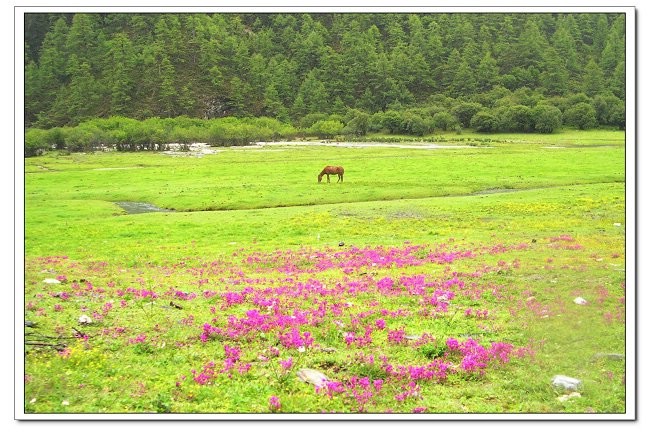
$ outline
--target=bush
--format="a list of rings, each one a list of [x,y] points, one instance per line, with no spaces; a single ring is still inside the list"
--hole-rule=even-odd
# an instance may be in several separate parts
[[[531,113],[534,124],[534,129],[536,132],[547,133],[551,133],[562,125],[562,112],[556,107],[548,105],[538,105],[532,109]]]
[[[335,120],[322,120],[315,123],[308,131],[311,134],[313,134],[321,138],[329,139],[333,137],[342,133],[344,126],[342,122]]]
[[[522,105],[515,105],[513,106],[506,106],[498,110],[498,114],[500,129],[513,132],[532,132],[534,123],[531,110],[529,107]]]
[[[592,104],[596,112],[596,116],[597,120],[600,125],[609,125],[621,127],[624,127],[625,123],[625,105],[622,100],[612,94],[607,94],[605,95],[597,95],[594,99]]]
[[[94,141],[94,134],[91,129],[78,126],[74,128],[71,128],[69,132],[66,136],[65,143],[67,150],[71,152],[78,152],[91,150],[91,145],[90,143]]]
[[[586,129],[595,128],[598,124],[594,107],[590,104],[585,102],[581,102],[565,111],[564,116],[564,123],[568,125],[574,126],[582,130]]]
[[[478,132],[496,132],[499,127],[499,123],[497,117],[487,111],[480,111],[473,116],[470,122],[470,126]]]
[[[301,118],[298,122],[298,125],[300,128],[307,129],[313,126],[316,122],[320,121],[327,120],[328,115],[323,113],[310,113]]]
[[[442,111],[435,114],[432,118],[433,127],[447,131],[456,129],[459,125],[458,119],[447,111]]]
[[[47,139],[49,143],[55,148],[61,150],[65,148],[65,128],[56,127],[47,131]]]
[[[428,122],[419,115],[413,112],[406,112],[402,117],[400,132],[419,136],[423,136],[431,131],[431,122]]]
[[[379,118],[381,123],[382,127],[386,129],[391,133],[397,133],[401,132],[402,122],[402,117],[400,113],[394,110],[387,110],[381,114]]]
[[[48,130],[34,128],[30,128],[25,132],[24,143],[24,153],[25,157],[36,156],[43,154],[46,151],[53,148],[48,136]]]
[[[465,127],[469,127],[473,116],[484,108],[480,103],[470,102],[464,102],[452,108],[452,113],[459,121],[461,126]]]
[[[383,123],[383,117],[384,113],[382,112],[376,112],[370,116],[370,119],[368,127],[368,132],[379,132],[384,128]]]
[[[349,135],[355,135],[359,136],[364,135],[368,132],[370,125],[371,120],[371,116],[367,113],[363,111],[356,109],[351,109],[347,112],[345,117],[346,125],[343,132]]]

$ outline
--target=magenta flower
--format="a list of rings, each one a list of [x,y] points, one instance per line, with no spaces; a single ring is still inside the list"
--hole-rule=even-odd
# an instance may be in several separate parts
[[[144,343],[147,337],[146,334],[139,334],[137,337],[129,339],[129,343],[132,344]]]
[[[459,341],[453,338],[449,338],[446,342],[448,348],[453,351],[456,350],[458,350],[459,346]]]
[[[293,360],[292,357],[290,357],[286,360],[281,360],[279,361],[281,366],[284,370],[290,370],[293,364]]]
[[[389,330],[388,333],[388,341],[393,344],[399,344],[405,341],[405,333],[404,329],[399,329],[397,330]]]
[[[278,397],[274,395],[275,396],[271,396],[269,400],[269,404],[271,411],[275,412],[281,409],[281,403]]]

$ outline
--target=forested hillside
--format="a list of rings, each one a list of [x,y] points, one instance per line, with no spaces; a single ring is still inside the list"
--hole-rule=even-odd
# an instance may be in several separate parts
[[[420,135],[436,129],[471,127],[481,131],[509,130],[550,132],[562,124],[585,128],[607,125],[623,127],[625,122],[625,18],[623,14],[502,14],[496,13],[392,14],[120,14],[26,14],[25,19],[25,127],[46,128],[76,125],[85,120],[118,116],[135,119],[187,117],[205,119],[228,117],[271,117],[299,128],[330,120],[357,134],[376,129]]]

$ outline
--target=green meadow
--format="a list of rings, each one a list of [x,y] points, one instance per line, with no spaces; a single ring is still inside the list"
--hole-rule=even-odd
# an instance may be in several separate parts
[[[442,148],[338,147],[313,144],[215,148],[213,154],[173,156],[155,152],[52,153],[25,159],[25,318],[37,325],[25,328],[25,412],[36,414],[244,413],[249,414],[407,413],[620,414],[626,413],[625,340],[625,151],[623,131],[566,131],[554,134],[540,134],[448,135]],[[305,367],[323,372],[335,386],[321,388],[301,381],[297,372]],[[344,182],[316,182],[324,165],[345,166]],[[128,214],[116,202],[144,202],[169,211]],[[551,385],[555,374],[581,379],[577,395]],[[82,314],[92,322],[79,323]]]

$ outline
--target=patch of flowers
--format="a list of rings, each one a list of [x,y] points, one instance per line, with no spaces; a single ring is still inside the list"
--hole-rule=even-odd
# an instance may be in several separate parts
[[[124,346],[144,360],[154,354],[156,361],[169,366],[182,359],[173,377],[183,377],[174,388],[185,399],[208,394],[211,386],[225,382],[240,386],[245,380],[256,380],[264,389],[254,407],[274,412],[286,411],[292,400],[286,397],[301,387],[295,372],[302,368],[321,368],[329,380],[314,389],[314,399],[353,411],[385,412],[388,400],[392,410],[417,413],[433,410],[420,401],[427,387],[444,385],[448,380],[485,380],[485,372],[510,362],[513,357],[534,356],[532,347],[519,347],[499,337],[498,317],[528,312],[540,318],[554,312],[528,292],[507,286],[501,276],[519,270],[520,260],[499,255],[526,251],[527,244],[505,245],[501,244],[470,248],[405,244],[399,247],[373,247],[317,250],[305,247],[292,251],[256,252],[238,251],[228,260],[185,262],[149,268],[113,269],[109,263],[91,268],[106,274],[97,275],[64,257],[37,259],[31,296],[26,300],[26,312],[65,334],[73,325],[90,351],[95,346],[110,354]],[[618,295],[601,287],[596,304],[606,307],[601,320],[615,322],[624,315],[624,298],[612,306]],[[42,267],[52,268],[52,275],[66,275],[53,293],[38,273]],[[549,245],[575,245],[575,240],[565,234],[549,240]],[[82,313],[93,317],[91,324],[66,323],[66,316],[78,318]],[[59,363],[75,359],[65,347],[56,354]],[[28,370],[37,360],[27,359]]]

